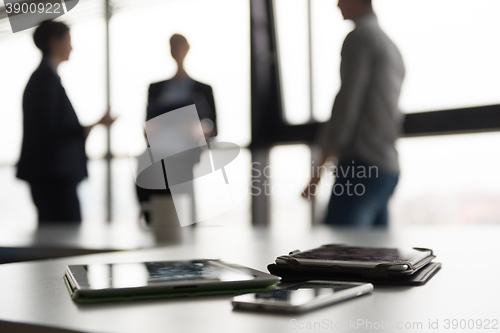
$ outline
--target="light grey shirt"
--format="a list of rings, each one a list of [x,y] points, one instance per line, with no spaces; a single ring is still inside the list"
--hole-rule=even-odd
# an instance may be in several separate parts
[[[398,105],[401,88],[405,73],[402,57],[396,46],[381,29],[374,13],[370,12],[355,20],[356,27],[345,39],[342,50],[341,77],[342,82],[340,90],[335,100],[330,120],[322,126],[318,134],[317,141],[325,153],[332,153],[337,155],[342,159],[360,159],[367,163],[373,164],[388,172],[399,173],[398,154],[395,147],[395,142],[400,133],[403,118]]]

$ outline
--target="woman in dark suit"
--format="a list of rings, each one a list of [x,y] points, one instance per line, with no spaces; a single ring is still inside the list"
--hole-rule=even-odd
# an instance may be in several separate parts
[[[195,104],[203,131],[207,140],[217,135],[217,125],[215,104],[212,87],[195,80],[188,75],[184,67],[184,61],[188,53],[190,46],[186,38],[179,34],[173,34],[170,39],[171,56],[175,61],[177,65],[177,72],[171,79],[151,84],[148,91],[148,104],[147,108],[146,121],[150,120],[160,115],[173,110],[190,105]],[[172,195],[167,185],[167,190],[154,190],[146,189],[136,186],[137,194],[140,203],[144,203],[149,201],[152,195]],[[192,219],[195,220],[195,211],[194,188],[188,193],[191,198],[191,209]],[[190,167],[199,162],[199,158],[192,161],[183,161],[187,165],[192,164]],[[149,214],[144,213],[146,221],[149,221]]]
[[[61,22],[45,21],[36,29],[33,40],[42,53],[42,61],[29,80],[23,95],[23,140],[21,154],[17,167],[17,177],[29,183],[33,201],[38,211],[38,223],[51,222],[81,222],[80,206],[77,194],[77,184],[87,176],[85,141],[93,125],[88,127],[82,127],[61,83],[57,70],[60,63],[68,60],[72,50],[71,39],[68,26]],[[97,124],[103,124],[109,127],[114,120],[110,115],[109,110]]]

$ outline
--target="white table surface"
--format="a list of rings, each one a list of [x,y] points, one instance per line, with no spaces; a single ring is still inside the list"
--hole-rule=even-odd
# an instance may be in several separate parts
[[[401,228],[385,231],[357,231],[319,227],[295,230],[256,229],[228,225],[224,227],[203,227],[185,230],[182,245],[143,250],[115,252],[51,260],[0,265],[0,332],[61,332],[65,330],[84,332],[245,332],[269,333],[284,332],[464,332],[499,331],[500,323],[492,330],[492,320],[500,321],[500,272],[498,256],[500,252],[500,226],[485,226],[440,227],[430,226]],[[231,311],[230,296],[147,300],[90,304],[76,304],[71,299],[62,278],[66,265],[75,264],[206,258],[218,258],[265,271],[268,264],[274,261],[275,257],[296,249],[307,249],[328,243],[342,243],[352,245],[426,247],[434,249],[438,261],[443,263],[443,267],[426,285],[417,287],[376,287],[373,294],[308,313],[297,315],[279,315]],[[484,326],[490,319],[490,329],[446,329],[447,320],[481,320]],[[429,328],[429,322],[437,322],[438,329]],[[379,326],[389,324],[396,325],[394,329]],[[361,325],[352,327],[352,322]],[[30,324],[29,329],[21,324]],[[405,329],[405,324],[414,327]]]
[[[0,233],[0,263],[33,260],[82,255],[123,250],[132,250],[159,246],[153,234],[140,228],[138,224],[96,223],[80,225],[50,224],[41,226],[35,229],[3,228]]]

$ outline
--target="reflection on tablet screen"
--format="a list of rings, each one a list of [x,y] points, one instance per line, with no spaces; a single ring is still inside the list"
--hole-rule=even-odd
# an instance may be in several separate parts
[[[255,279],[253,276],[242,271],[237,270],[220,266],[215,262],[187,262],[155,262],[112,264],[98,264],[86,265],[88,283],[91,289],[120,288],[142,287],[145,286],[158,285],[169,282],[186,281],[242,281]]]

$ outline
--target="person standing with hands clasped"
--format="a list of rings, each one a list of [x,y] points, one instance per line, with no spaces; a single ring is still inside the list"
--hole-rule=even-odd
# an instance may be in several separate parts
[[[334,173],[336,177],[335,183],[328,207],[325,223],[332,225],[367,227],[388,225],[388,202],[394,191],[399,177],[398,154],[395,147],[395,142],[400,133],[402,122],[402,115],[398,106],[401,89],[405,73],[405,69],[402,57],[397,47],[382,30],[379,25],[370,0],[339,0],[338,5],[345,20],[353,20],[356,26],[345,39],[342,49],[341,78],[342,82],[340,90],[335,100],[330,120],[320,128],[316,141],[322,152],[321,161],[315,165],[322,165],[333,156],[338,162]],[[303,196],[308,198],[314,194],[319,178],[317,171],[304,191]]]
[[[174,76],[170,79],[150,84],[148,92],[148,103],[146,117],[147,121],[166,113],[194,104],[198,113],[202,130],[208,143],[218,135],[217,124],[216,110],[213,91],[211,86],[195,80],[189,76],[184,67],[184,63],[190,49],[190,45],[185,36],[178,34],[174,34],[169,38],[170,49],[170,53],[177,66],[177,70]],[[153,196],[164,196],[171,197],[172,194],[167,181],[167,189],[157,190],[146,189],[136,186],[136,190],[137,196],[141,205],[147,205]],[[190,200],[191,221],[196,222],[196,209],[195,190],[193,186],[186,183],[184,189]],[[194,178],[193,170],[194,166],[200,162],[201,155],[192,155],[183,159],[184,166],[191,174],[190,180]],[[151,220],[148,211],[143,211],[144,219],[149,225]],[[174,145],[176,142],[164,142],[168,145]]]
[[[80,181],[87,177],[85,142],[88,135],[93,126],[101,124],[109,127],[115,120],[110,114],[109,109],[99,122],[86,128],[81,125],[61,83],[57,70],[61,63],[68,60],[72,50],[69,26],[61,22],[43,21],[33,34],[35,45],[42,51],[42,61],[29,80],[23,95],[23,138],[21,154],[17,167],[17,177],[29,183],[33,201],[37,209],[39,223],[54,222],[76,223],[81,222],[80,204],[77,194],[77,186]]]

